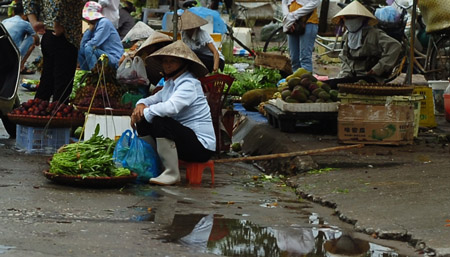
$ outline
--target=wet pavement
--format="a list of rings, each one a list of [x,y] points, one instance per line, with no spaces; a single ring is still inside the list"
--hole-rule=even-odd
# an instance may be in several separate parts
[[[48,168],[47,156],[18,153],[14,148],[14,140],[0,138],[0,160],[3,164],[1,169],[0,200],[0,254],[6,256],[299,256],[304,254],[328,256],[324,249],[326,241],[330,244],[343,234],[350,235],[356,240],[361,240],[369,248],[362,248],[368,257],[386,254],[396,256],[414,256],[413,249],[404,244],[397,244],[387,248],[381,245],[390,246],[388,241],[369,242],[372,238],[360,233],[355,233],[345,224],[336,219],[328,209],[300,198],[278,178],[266,176],[249,163],[216,164],[215,185],[210,185],[210,178],[206,173],[201,186],[190,186],[186,184],[183,171],[181,185],[169,187],[152,186],[145,184],[130,184],[120,188],[102,189],[73,187],[54,183],[44,178],[42,171]]]

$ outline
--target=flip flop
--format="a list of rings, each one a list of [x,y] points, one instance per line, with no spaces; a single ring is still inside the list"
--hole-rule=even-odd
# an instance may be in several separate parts
[[[28,68],[23,69],[20,73],[20,74],[24,75],[28,75],[35,74],[36,71],[32,70]]]

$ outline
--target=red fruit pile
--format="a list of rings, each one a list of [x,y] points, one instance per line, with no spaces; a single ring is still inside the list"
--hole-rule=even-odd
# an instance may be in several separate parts
[[[43,100],[37,98],[35,99],[31,99],[26,102],[23,102],[20,107],[17,108],[11,111],[12,114],[21,115],[28,115],[32,117],[45,117],[50,118],[51,116],[58,117],[84,117],[83,113],[75,109],[74,109],[72,105],[67,105],[63,103],[60,104],[56,101],[49,103],[49,101]]]

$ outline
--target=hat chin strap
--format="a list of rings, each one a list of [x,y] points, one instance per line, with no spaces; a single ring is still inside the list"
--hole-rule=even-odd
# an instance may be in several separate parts
[[[186,69],[187,69],[187,64],[181,66],[179,66],[181,67],[176,70],[168,74],[167,74],[163,72],[164,78],[166,80],[171,79],[169,78],[177,77],[175,76],[179,74],[177,73],[180,73]]]

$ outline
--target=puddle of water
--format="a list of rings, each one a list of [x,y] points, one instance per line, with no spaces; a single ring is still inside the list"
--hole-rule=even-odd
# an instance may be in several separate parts
[[[225,256],[258,257],[302,256],[327,257],[339,255],[356,255],[368,257],[385,257],[390,256],[401,257],[394,250],[362,240],[352,238],[344,234],[338,229],[330,226],[323,228],[319,226],[311,227],[307,226],[303,227],[299,225],[288,227],[268,227],[260,226],[247,220],[235,219],[227,219],[217,215],[206,215],[198,214],[184,215],[176,214],[171,225],[167,230],[168,234],[163,240],[167,242],[174,242],[187,246],[196,252],[208,253]],[[309,221],[310,224],[327,224],[316,215],[312,214]]]
[[[0,245],[0,254],[4,254],[5,253],[9,250],[13,249],[16,247],[10,246]]]
[[[135,209],[143,213],[139,215],[135,215],[130,218],[130,220],[135,221],[141,222],[148,221],[155,221],[155,214],[152,208],[147,208],[139,207]]]
[[[146,185],[134,185],[127,189],[126,190],[135,195],[140,196],[145,196],[150,197],[155,199],[159,199],[162,198],[162,195],[155,190],[154,190]]]

